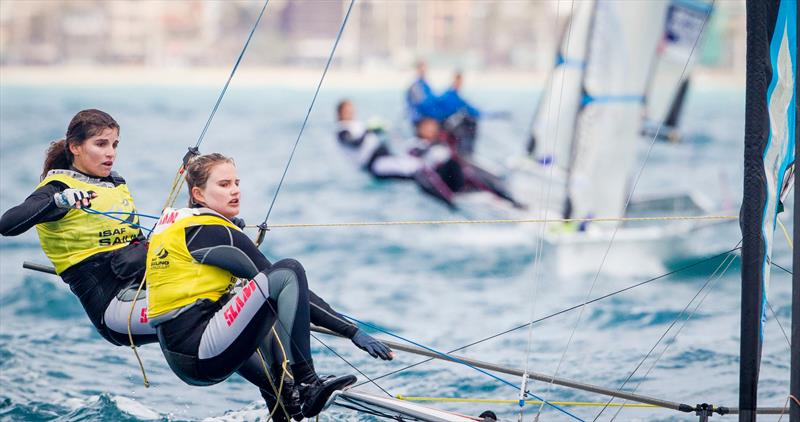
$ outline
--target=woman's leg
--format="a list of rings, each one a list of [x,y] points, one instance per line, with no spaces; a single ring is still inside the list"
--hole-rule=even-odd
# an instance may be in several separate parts
[[[149,325],[147,317],[147,299],[145,290],[140,291],[137,298],[136,294],[139,287],[137,283],[132,283],[121,290],[111,301],[104,312],[103,319],[107,335],[113,338],[122,344],[127,344],[131,341],[128,336],[129,330],[135,345],[154,343],[158,341],[155,329]],[[133,313],[130,312],[133,307]]]

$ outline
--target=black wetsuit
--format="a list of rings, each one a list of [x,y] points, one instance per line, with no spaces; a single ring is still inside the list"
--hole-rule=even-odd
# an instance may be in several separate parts
[[[235,371],[265,392],[272,391],[272,385],[264,370],[264,364],[273,368],[282,361],[286,352],[293,357],[292,371],[297,371],[297,363],[312,365],[308,332],[309,320],[294,319],[288,344],[279,345],[271,333],[276,311],[281,313],[281,306],[270,297],[263,308],[248,316],[250,320],[239,329],[233,330],[230,323],[224,330],[217,330],[213,325],[222,319],[222,310],[241,297],[242,287],[240,286],[218,300],[201,299],[175,317],[159,324],[157,328],[165,355],[173,370],[186,382],[196,385],[212,384],[226,378]],[[187,250],[200,262],[227,270],[237,277],[256,281],[262,294],[254,293],[248,304],[258,295],[271,296],[267,290],[272,288],[275,279],[286,278],[287,283],[299,284],[300,296],[296,303],[298,310],[294,315],[310,315],[310,323],[327,328],[351,339],[359,329],[330,307],[327,303],[308,289],[305,271],[300,263],[289,258],[272,264],[245,234],[222,225],[202,225],[185,228]],[[255,344],[266,362],[256,353],[252,353]],[[294,373],[295,377],[302,379],[302,374]],[[283,329],[276,324],[275,330]]]
[[[113,251],[98,253],[70,267],[60,275],[80,301],[89,318],[100,334],[111,343],[117,345],[129,345],[127,323],[132,302],[144,271],[147,246],[140,231],[138,237],[125,247]],[[6,211],[0,219],[0,233],[4,236],[15,236],[25,232],[37,224],[59,220],[65,216],[70,209],[56,207],[53,195],[67,189],[66,185],[56,180],[37,189],[21,204]],[[147,323],[146,315],[136,311],[131,320],[131,333],[135,344],[139,345],[158,341],[154,331]],[[117,185],[126,183],[123,179],[114,172],[109,176],[99,180]],[[135,307],[142,309],[146,308],[145,292],[142,291],[136,301]]]
[[[359,164],[365,170],[375,177],[382,179],[411,179],[420,168],[421,164],[416,158],[406,155],[394,155],[382,140],[380,131],[367,129],[361,121],[340,121],[337,136],[338,142]]]

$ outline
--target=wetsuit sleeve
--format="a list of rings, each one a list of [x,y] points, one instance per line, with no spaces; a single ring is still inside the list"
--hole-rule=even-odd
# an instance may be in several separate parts
[[[358,138],[354,137],[352,133],[348,130],[340,130],[337,136],[340,143],[346,146],[351,147],[356,147],[360,146],[364,139],[364,137],[369,131],[365,132],[364,136],[359,137]]]
[[[348,338],[352,338],[359,329],[337,312],[331,308],[331,306],[309,289],[310,313],[311,322],[315,325],[323,327],[335,332]]]
[[[253,241],[240,231],[221,225],[201,225],[187,228],[185,232],[187,247],[192,256],[200,263],[216,266],[231,272],[236,277],[250,279],[254,277],[262,270],[272,265],[257,248]]]
[[[64,183],[54,181],[35,190],[23,203],[12,208],[5,212],[0,219],[0,233],[4,236],[15,236],[23,233],[35,225],[44,222],[56,221],[64,217],[69,210],[57,207],[53,198],[55,194],[62,191],[68,187]]]

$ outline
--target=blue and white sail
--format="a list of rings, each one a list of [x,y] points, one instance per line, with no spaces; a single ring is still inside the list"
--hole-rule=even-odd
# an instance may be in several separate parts
[[[797,0],[759,0],[747,2],[747,74],[743,202],[740,214],[740,222],[742,233],[742,298],[740,368],[740,421],[756,421],[758,379],[766,311],[774,233],[777,216],[782,209],[782,201],[787,196],[793,178],[797,137]]]
[[[571,3],[573,10],[568,22],[561,35],[559,48],[556,55],[554,68],[547,82],[537,107],[532,124],[528,152],[540,163],[544,165],[553,164],[565,172],[569,164],[575,117],[580,105],[580,82],[583,78],[586,50],[589,40],[590,25],[594,9],[594,1],[590,0]]]
[[[574,122],[575,128],[567,187],[567,197],[564,214],[574,218],[597,217],[615,217],[623,215],[640,134],[645,89],[649,72],[649,63],[642,63],[643,57],[652,58],[656,46],[661,38],[668,2],[659,0],[646,2],[596,1],[581,88],[580,105]]]
[[[655,58],[651,68],[645,100],[646,109],[643,132],[653,137],[658,132],[658,137],[671,138],[677,133],[678,122],[687,93],[690,75],[694,62],[694,51],[701,41],[701,35],[713,9],[713,2],[706,0],[672,0],[669,5],[666,16],[663,33],[655,51]]]

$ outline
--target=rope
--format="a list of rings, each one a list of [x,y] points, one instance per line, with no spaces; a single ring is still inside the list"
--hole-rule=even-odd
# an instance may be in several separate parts
[[[737,220],[739,216],[723,215],[705,215],[701,216],[667,216],[645,217],[610,217],[588,218],[545,219],[495,219],[473,220],[422,220],[355,222],[327,223],[291,223],[270,225],[268,229],[319,228],[367,227],[420,225],[459,225],[492,224],[517,224],[540,223],[546,224],[559,223],[600,222],[635,222],[658,221],[695,221],[718,220]],[[262,225],[247,225],[246,228],[260,228]]]
[[[91,214],[102,215],[108,218],[119,221],[128,225],[133,228],[140,229],[146,231],[151,234],[152,230],[135,223],[130,222],[112,215],[113,213],[98,211],[91,208],[79,208],[87,213]]]
[[[357,367],[346,359],[340,354],[327,344],[320,339],[314,334],[310,332],[310,336],[321,344],[340,359],[360,374],[365,377],[368,381],[373,384],[384,393],[389,397],[393,397],[391,393],[390,393]]]
[[[143,276],[132,302],[128,317],[127,326],[127,332],[130,346],[137,360],[142,374],[144,387],[149,388],[150,384],[141,358],[135,345],[132,333],[132,318],[136,303],[140,293],[145,285],[145,276]]]
[[[545,208],[544,222],[538,236],[534,262],[534,267],[531,294],[531,310],[529,319],[533,320],[535,315],[538,296],[538,282],[541,278],[541,262],[544,249],[544,240],[550,209]],[[527,377],[533,344],[533,323],[528,326],[528,340],[526,348],[524,375],[520,386],[520,392],[523,393],[526,389]],[[561,107],[563,98],[566,75],[562,75],[558,101],[558,110],[556,110],[556,128],[551,151],[555,151],[555,147],[558,142],[558,137],[560,126]],[[567,36],[566,45],[565,56],[569,58],[569,47],[571,40],[573,25],[572,17],[574,17],[574,0],[570,4],[570,18]],[[552,189],[555,164],[551,164],[549,171],[547,183],[547,192],[545,196],[545,204],[550,203]],[[519,409],[519,421],[521,422],[523,418],[525,401],[524,394],[521,394],[518,401]],[[547,109],[547,123],[550,123],[550,113],[552,110],[550,102],[548,102]],[[556,8],[556,19],[555,24],[558,25],[559,18],[558,13],[560,9],[560,1]],[[540,407],[537,411],[540,412],[545,403],[540,403]],[[545,125],[545,133],[547,133],[547,125]]]
[[[694,300],[705,290],[706,290],[695,307],[678,328],[676,332],[662,350],[639,381],[632,391],[636,392],[644,382],[671,345],[675,343],[675,341],[688,322],[697,312],[712,290],[712,286],[726,273],[737,257],[734,254],[725,268],[719,274],[715,279],[714,277],[725,262],[725,260],[720,264],[705,284],[690,301],[664,333],[657,341],[648,353],[626,379],[617,391],[622,391],[625,385],[633,376],[639,368],[656,348],[691,305]],[[620,407],[612,418],[612,421],[615,420],[622,410]],[[604,407],[594,420],[595,422],[606,408]],[[612,397],[608,402],[610,403],[614,398]]]
[[[403,401],[436,402],[467,403],[509,404],[518,404],[518,400],[502,399],[484,399],[470,398],[448,397],[424,397],[396,395],[395,398]],[[603,406],[605,402],[558,401],[552,401],[551,403],[562,406],[579,406],[594,407]],[[655,408],[659,408],[659,406],[649,404],[633,403],[626,404],[613,404],[610,406],[617,407]],[[524,404],[542,404],[542,402],[537,400],[526,400]]]
[[[647,152],[641,165],[635,176],[623,209],[627,209],[640,180],[641,176],[653,149],[654,144],[664,125],[664,119],[659,124],[659,125],[648,146]],[[603,256],[599,267],[594,277],[586,296],[588,298],[596,285],[619,229],[619,224],[615,227]],[[582,307],[576,320],[555,371],[553,377],[557,376],[564,361],[577,329],[581,322],[585,307]],[[681,72],[678,82],[682,81],[686,73],[690,60],[705,29],[711,8],[705,17],[700,31],[694,43]],[[552,380],[548,385],[548,392],[552,387]],[[714,0],[712,0],[712,9],[714,4]],[[537,420],[540,413],[537,413]]]
[[[652,282],[706,263],[740,249],[740,247],[732,249],[685,266],[672,271],[607,294],[596,298],[589,301],[574,305],[543,317],[511,328],[454,349],[447,352],[449,354],[454,353],[499,337],[526,327],[531,324],[535,324],[579,308],[584,305],[596,302]],[[373,379],[378,380],[407,370],[431,361],[435,358],[427,358],[418,362],[384,374]],[[354,386],[357,387],[367,383],[363,382]]]
[[[779,216],[777,217],[776,217],[778,224],[782,230],[786,240],[791,251],[792,249],[793,251],[793,241],[788,231],[782,222]]]
[[[518,389],[516,385],[489,372],[462,360],[414,341],[403,337],[382,328],[347,315],[341,314],[345,317],[360,324],[371,328],[390,336],[406,342],[441,356],[453,362],[461,364],[481,373],[495,380],[516,390]],[[579,421],[583,421],[580,418],[555,404],[544,399],[529,391],[525,391],[524,394],[532,397],[543,402],[549,406]]]
[[[235,74],[242,60],[252,38],[263,16],[269,1],[265,0],[257,19],[252,27],[250,32],[237,58],[229,76],[222,89],[194,147],[195,151],[197,151],[205,136],[227,90],[233,77]],[[179,190],[182,186],[185,179],[183,178],[186,163],[184,161],[177,171],[172,183],[172,186],[164,208],[172,206],[177,198]]]
[[[277,187],[269,207],[265,218],[261,226],[259,235],[256,244],[259,245],[262,243],[267,227],[267,223],[291,163],[294,155],[299,143],[320,90],[333,58],[334,54],[347,23],[354,4],[355,0],[351,0],[345,16],[340,27],[335,41],[330,53],[323,72],[317,86],[313,97],[306,114],[284,170]]]

